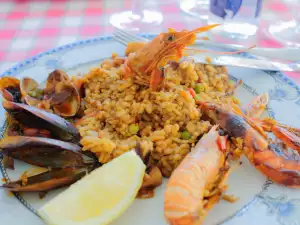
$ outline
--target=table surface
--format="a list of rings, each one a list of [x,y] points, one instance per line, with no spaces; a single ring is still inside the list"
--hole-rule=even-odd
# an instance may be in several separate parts
[[[34,0],[30,1],[24,0],[6,1],[0,0],[0,74],[16,63],[41,52],[51,48],[82,39],[103,35],[108,35],[112,33],[113,29],[109,24],[110,14],[131,9],[131,1],[127,0],[123,1],[119,0],[91,0],[87,1],[83,0],[55,0],[51,1],[45,0]],[[164,15],[164,21],[161,26],[153,28],[152,32],[160,32],[170,27],[180,29],[189,27],[202,26],[201,21],[187,15],[181,11],[176,0],[172,1],[174,3],[157,5]],[[29,210],[24,210],[24,206],[18,203],[14,197],[7,200],[7,194],[0,190],[0,203],[5,197],[6,205],[0,204],[0,215],[2,223],[9,224],[19,224],[19,218],[27,218],[21,222],[24,225],[32,225],[31,221],[35,221],[36,217]],[[265,1],[265,8],[273,10],[273,13],[269,11],[263,11],[261,27],[258,34],[258,45],[268,47],[281,47],[280,45],[265,35],[264,30],[268,22],[273,22],[279,12],[283,18],[289,19],[290,15],[287,8],[279,1],[275,0]],[[300,74],[290,73],[287,75],[300,85]],[[249,225],[255,225],[258,221],[251,219],[257,214],[249,214]],[[149,26],[141,32],[146,32],[150,31]],[[272,221],[276,217],[267,217]],[[238,219],[234,224],[240,224]],[[41,221],[36,225],[43,225]],[[161,4],[165,0],[160,0]]]
[[[48,49],[78,40],[103,35],[107,35],[111,34],[114,28],[109,24],[109,19],[111,14],[131,9],[132,0],[78,0],[74,1],[68,0],[34,0],[30,1],[26,0],[18,0],[12,1],[4,0],[0,0],[0,74],[18,62]],[[203,25],[203,21],[188,15],[181,11],[179,7],[179,0],[165,0],[146,7],[156,7],[163,12],[164,20],[162,25],[151,28],[147,27],[141,32],[148,32],[157,33],[165,30],[170,27],[180,29],[199,26]],[[278,0],[265,0],[263,8],[262,18],[259,31],[257,35],[257,42],[258,46],[269,47],[282,47],[280,44],[273,40],[266,34],[265,29],[266,25],[276,21],[276,15],[280,14],[282,19],[290,19],[291,16],[287,7]],[[288,73],[287,75],[300,85],[300,73]]]

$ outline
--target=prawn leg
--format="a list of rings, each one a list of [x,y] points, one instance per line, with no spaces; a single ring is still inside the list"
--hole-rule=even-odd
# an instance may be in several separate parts
[[[254,98],[249,104],[242,108],[243,111],[246,116],[253,118],[259,118],[266,108],[269,101],[269,98],[268,93],[264,93],[264,94],[259,95]]]
[[[203,103],[202,108],[203,112],[214,111],[216,115],[215,122],[232,137],[238,137],[243,139],[244,151],[245,155],[253,166],[270,179],[279,184],[295,188],[300,188],[300,156],[289,156],[286,154],[279,154],[277,153],[284,150],[279,148],[279,146],[271,144],[268,140],[249,124],[243,117],[212,103]],[[277,129],[278,133],[277,134],[287,145],[289,142],[291,147],[300,146],[296,135],[294,136],[290,134],[293,134],[284,127],[285,131],[280,133],[278,127],[271,126],[271,130],[275,131]]]
[[[256,122],[261,124],[261,128],[266,131],[268,132],[272,132],[277,138],[281,140],[284,144],[300,153],[300,130],[299,128],[295,128],[285,125],[277,123],[274,119],[269,118],[262,120],[261,121],[257,120],[256,121]]]

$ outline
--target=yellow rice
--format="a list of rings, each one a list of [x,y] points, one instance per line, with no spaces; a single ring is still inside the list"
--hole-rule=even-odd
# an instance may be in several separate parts
[[[157,93],[144,86],[133,83],[133,79],[122,79],[121,60],[114,55],[111,59],[106,60],[98,67],[92,69],[84,75],[85,95],[84,102],[86,116],[76,124],[82,138],[81,142],[84,150],[92,151],[98,156],[101,163],[105,163],[118,156],[136,147],[138,141],[142,150],[151,153],[150,162],[160,168],[164,176],[169,176],[176,167],[204,133],[208,131],[211,126],[210,122],[201,119],[202,115],[198,105],[190,94],[181,94],[188,91],[187,88],[194,88],[196,83],[200,81],[205,86],[204,91],[200,93],[201,99],[206,100],[222,98],[222,101],[235,101],[232,97],[221,97],[233,90],[234,84],[229,81],[226,67],[200,64],[196,64],[191,61],[182,61],[177,68],[168,65],[165,69],[164,88]],[[135,135],[129,131],[132,124],[139,126],[139,132]],[[186,130],[191,134],[191,138],[187,140],[181,138],[181,133]]]

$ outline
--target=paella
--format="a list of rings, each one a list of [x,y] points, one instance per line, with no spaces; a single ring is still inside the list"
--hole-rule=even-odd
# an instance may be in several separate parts
[[[280,124],[270,118],[259,118],[269,102],[267,93],[258,96],[247,105],[242,106],[234,94],[243,81],[231,81],[225,66],[210,65],[210,58],[204,65],[186,57],[186,50],[200,51],[185,47],[194,43],[197,33],[206,31],[218,25],[211,25],[189,31],[185,30],[180,32],[171,29],[147,43],[129,43],[124,57],[113,53],[110,58],[100,62],[98,66],[83,74],[74,75],[58,69],[50,73],[45,83],[40,84],[28,76],[20,79],[12,77],[0,77],[0,88],[3,99],[2,105],[7,112],[8,126],[4,137],[0,142],[0,148],[5,157],[3,162],[7,168],[14,169],[14,158],[36,166],[43,167],[46,171],[30,176],[25,172],[19,180],[5,183],[2,187],[13,192],[45,192],[65,186],[71,185],[97,168],[109,163],[125,153],[134,150],[146,166],[143,181],[136,196],[140,198],[153,198],[157,186],[161,185],[163,177],[170,178],[165,193],[165,217],[170,224],[187,224],[202,223],[208,210],[221,199],[231,202],[237,201],[236,197],[223,194],[227,188],[226,179],[234,167],[238,167],[239,158],[243,155],[263,174],[277,183],[291,187],[299,187],[299,172],[298,157],[287,153],[283,156],[276,153],[278,149],[284,152],[289,148],[300,151],[299,129]],[[266,132],[272,132],[278,139],[270,139]],[[231,52],[221,54],[235,54]]]

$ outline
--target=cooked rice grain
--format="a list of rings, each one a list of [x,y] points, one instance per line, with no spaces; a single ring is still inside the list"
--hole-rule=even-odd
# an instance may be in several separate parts
[[[178,67],[166,66],[165,73],[164,88],[157,93],[145,86],[134,83],[132,79],[122,79],[122,71],[120,65],[125,61],[115,55],[112,59],[105,60],[100,67],[93,69],[84,76],[85,94],[84,102],[85,106],[85,115],[77,124],[82,140],[83,150],[88,150],[93,152],[98,156],[101,163],[105,163],[118,156],[136,147],[137,142],[139,142],[143,152],[150,152],[150,163],[159,167],[164,176],[170,176],[172,172],[189,152],[202,135],[210,130],[211,124],[207,121],[201,120],[202,114],[195,101],[186,89],[193,88],[198,81],[204,85],[204,92],[199,94],[204,101],[213,99],[217,101],[234,87],[229,81],[226,68],[219,66],[196,64],[190,61],[182,61]],[[190,132],[191,136],[189,140],[182,139],[180,134],[184,131]],[[139,131],[133,136],[129,128],[133,123]],[[229,98],[222,98],[222,102],[233,101]]]

